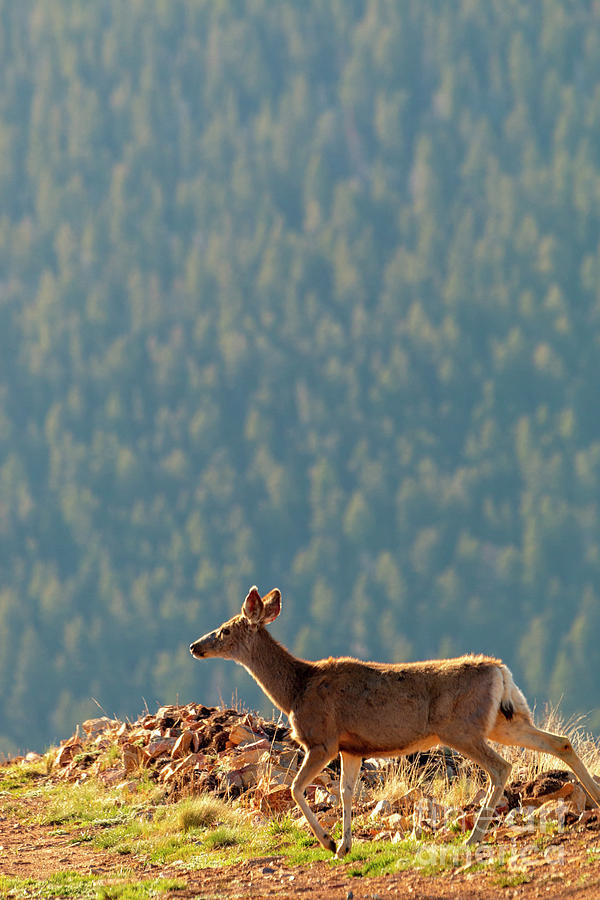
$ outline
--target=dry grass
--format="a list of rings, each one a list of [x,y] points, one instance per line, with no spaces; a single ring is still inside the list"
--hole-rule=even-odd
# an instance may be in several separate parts
[[[419,788],[423,793],[441,803],[453,806],[461,806],[468,802],[484,783],[481,770],[466,758],[457,756],[455,760],[457,771],[456,775],[449,776],[442,765],[422,766],[416,761],[400,757],[390,762],[384,771],[382,783],[374,789],[371,794],[373,800],[377,801],[386,799],[392,802],[398,801],[409,792]]]
[[[186,832],[193,828],[205,828],[217,825],[225,825],[230,826],[236,823],[237,818],[232,807],[223,800],[215,796],[206,794],[182,801],[176,806],[176,821],[179,829]]]

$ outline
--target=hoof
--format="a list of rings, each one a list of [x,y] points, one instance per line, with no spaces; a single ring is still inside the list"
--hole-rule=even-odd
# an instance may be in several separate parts
[[[472,846],[476,845],[480,843],[482,839],[482,835],[479,835],[474,832],[472,832],[465,842],[465,846]]]
[[[338,859],[342,859],[350,850],[350,845],[342,841],[338,846],[335,854]]]
[[[324,847],[328,850],[335,853],[336,849],[335,843],[331,837],[327,834],[325,834],[323,839],[321,842]]]

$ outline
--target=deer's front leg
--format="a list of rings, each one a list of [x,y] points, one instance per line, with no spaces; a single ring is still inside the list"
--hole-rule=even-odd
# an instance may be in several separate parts
[[[323,745],[318,745],[307,750],[304,760],[291,786],[291,794],[303,813],[314,834],[325,849],[335,852],[335,844],[330,835],[325,831],[308,805],[305,795],[305,790],[311,781],[331,760],[336,755]]]
[[[352,839],[351,828],[351,818],[352,798],[354,789],[360,770],[362,761],[361,757],[357,757],[341,752],[341,761],[340,797],[342,802],[343,830],[343,834],[342,839],[336,850],[336,855],[339,859],[343,857],[350,851]]]

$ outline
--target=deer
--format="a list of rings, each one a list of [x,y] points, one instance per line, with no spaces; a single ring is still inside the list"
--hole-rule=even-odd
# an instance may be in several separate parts
[[[314,662],[295,657],[266,630],[281,612],[281,591],[275,588],[261,598],[258,588],[252,585],[241,607],[241,612],[189,645],[192,656],[198,659],[217,657],[234,660],[248,671],[274,705],[289,717],[292,738],[304,749],[304,759],[292,783],[290,792],[320,844],[341,859],[351,850],[351,813],[352,797],[364,757],[395,757],[444,745],[471,759],[486,772],[490,783],[466,844],[479,844],[493,818],[512,765],[489,745],[489,741],[553,754],[571,768],[594,803],[600,807],[600,788],[574,750],[569,739],[537,728],[524,695],[515,684],[509,668],[499,659],[482,655],[465,655],[457,658],[400,663],[367,662],[350,657],[332,657]],[[337,847],[308,804],[305,793],[310,783],[339,754],[341,762],[340,795],[342,806],[342,837]]]

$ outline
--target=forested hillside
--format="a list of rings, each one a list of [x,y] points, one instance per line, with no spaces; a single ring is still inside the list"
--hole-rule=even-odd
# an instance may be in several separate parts
[[[559,701],[566,713],[595,710],[589,722],[600,728],[600,5],[590,0],[456,0],[0,0],[0,750],[42,746],[97,709],[94,697],[108,714],[136,716],[144,703],[230,700],[234,688],[249,707],[264,702],[249,676],[230,662],[193,662],[188,643],[238,609],[250,584],[282,588],[285,607],[272,632],[301,655],[351,654],[393,661],[474,650],[502,655],[532,699]]]

